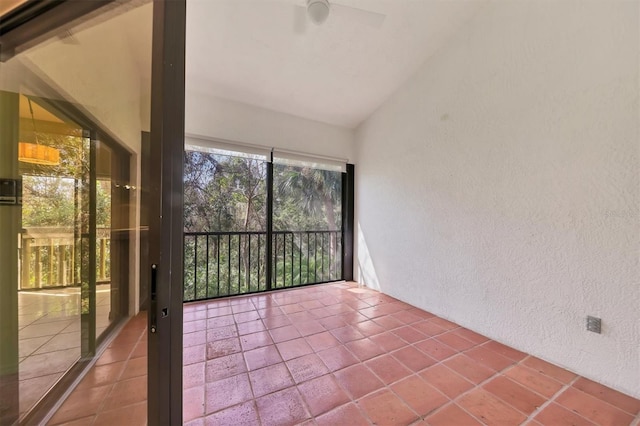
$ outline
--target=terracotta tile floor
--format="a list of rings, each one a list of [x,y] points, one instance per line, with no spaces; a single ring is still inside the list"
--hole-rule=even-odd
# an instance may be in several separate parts
[[[64,374],[80,357],[81,336],[80,331],[80,287],[67,287],[63,288],[18,291],[19,325],[19,374],[20,416],[28,411]],[[97,287],[96,331],[98,335],[109,325],[110,295],[110,285],[104,284]]]
[[[49,421],[49,425],[100,425],[123,426],[146,425],[147,415],[146,395],[147,387],[147,364],[146,313],[141,313],[128,322],[76,388]]]
[[[382,294],[350,284],[340,283],[230,299],[188,304],[184,308],[184,420],[188,425],[285,425],[289,424],[322,425],[402,425],[417,424],[440,425],[517,424],[540,425],[637,425],[640,421],[640,401],[498,343],[457,325]],[[145,358],[137,359],[145,340],[143,317],[126,326],[122,342],[114,342],[109,360],[102,361],[80,386],[82,393],[75,391],[53,419],[52,423],[72,421],[76,424],[144,424],[144,404],[141,400]],[[118,352],[121,345],[130,349]]]

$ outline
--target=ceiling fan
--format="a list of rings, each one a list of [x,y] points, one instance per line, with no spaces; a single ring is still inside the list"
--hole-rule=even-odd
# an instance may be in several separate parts
[[[383,14],[332,2],[328,0],[306,0],[306,6],[296,5],[296,9],[294,17],[294,27],[297,32],[301,33],[305,32],[307,20],[316,25],[321,25],[328,19],[330,14],[337,14],[351,21],[363,24],[371,27],[378,28],[381,26],[386,16]]]

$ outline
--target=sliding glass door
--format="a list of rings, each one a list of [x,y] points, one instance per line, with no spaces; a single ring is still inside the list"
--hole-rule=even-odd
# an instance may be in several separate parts
[[[131,249],[130,238],[130,218],[133,207],[133,194],[137,188],[130,181],[130,154],[116,145],[110,145],[102,140],[96,143],[96,175],[94,180],[96,209],[95,267],[96,287],[96,309],[95,334],[99,343],[114,324],[127,315],[129,302],[129,281],[130,271],[129,258]]]
[[[186,150],[184,178],[185,188],[184,202],[185,206],[184,237],[184,301],[190,301],[262,291],[268,289],[267,272],[267,239],[266,224],[267,202],[267,161],[263,156],[202,149]]]
[[[80,362],[93,358],[98,343],[112,323],[123,316],[121,300],[128,290],[128,255],[128,234],[118,235],[118,229],[128,231],[129,194],[124,187],[128,176],[122,174],[122,166],[128,174],[129,155],[124,151],[110,148],[106,142],[97,139],[98,133],[65,114],[66,103],[22,93],[2,92],[6,125],[16,128],[17,142],[3,138],[3,150],[6,154],[2,172],[6,176],[12,168],[17,178],[4,180],[6,186],[12,185],[14,199],[10,190],[5,190],[3,209],[7,226],[4,231],[17,232],[17,239],[6,234],[5,247],[16,251],[3,259],[7,271],[14,271],[15,295],[8,294],[4,302],[8,307],[0,312],[4,331],[12,336],[13,344],[3,345],[7,362],[17,371],[17,409],[12,415],[24,416],[69,372]],[[17,318],[17,324],[10,329],[8,325]]]
[[[273,212],[273,288],[281,288],[307,284],[335,281],[343,279],[342,270],[342,189],[343,171],[340,165],[333,166],[313,161],[309,159],[303,160],[275,156],[273,170],[273,191],[274,195]]]
[[[151,15],[152,3],[110,7],[108,15],[93,14],[89,19],[80,17],[106,2],[55,2],[42,9],[42,2],[27,2],[4,14],[0,20],[0,247],[0,381],[0,424],[39,423],[95,358],[122,319],[135,313],[136,280],[129,262],[136,259],[137,171],[134,160],[139,148],[141,131],[149,131]],[[65,24],[64,32],[56,26]]]

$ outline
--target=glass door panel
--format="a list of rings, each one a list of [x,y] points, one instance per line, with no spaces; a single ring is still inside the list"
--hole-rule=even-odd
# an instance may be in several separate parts
[[[98,141],[96,151],[96,272],[96,336],[100,339],[110,326],[126,315],[128,308],[129,260],[130,243],[129,210],[131,206],[131,195],[137,188],[129,183],[129,166],[130,154],[123,150],[113,147],[102,141]]]
[[[222,149],[186,146],[184,171],[184,301],[193,301],[342,279],[342,189],[344,174],[341,167],[275,157],[271,165],[263,155],[233,152]],[[272,231],[271,236],[267,225],[271,214]],[[269,196],[273,200],[271,213],[268,207]],[[271,166],[273,171],[272,181],[268,171]]]
[[[117,293],[117,283],[115,289],[111,289],[111,250],[113,245],[112,230],[112,192],[119,190],[120,184],[112,181],[112,150],[103,143],[98,142],[96,152],[96,243],[96,335],[100,336],[107,328],[111,322],[111,292]],[[118,312],[117,302],[115,308]]]
[[[90,230],[88,220],[89,196],[89,176],[90,142],[81,126],[52,113],[38,98],[19,95],[20,115],[18,169],[22,179],[22,218],[21,222],[18,296],[19,350],[19,374],[20,412],[24,413],[36,402],[76,363],[83,353],[81,346],[81,328],[83,309],[83,296],[89,288],[89,266],[85,260],[88,255],[87,246]],[[40,144],[55,153],[58,161],[45,162],[37,152]]]
[[[267,169],[264,157],[251,155],[230,155],[204,148],[192,148],[185,152],[184,187],[185,218],[184,223],[184,300],[189,301],[256,292],[267,289],[266,262],[267,239],[266,224],[266,179]]]
[[[315,163],[274,158],[273,185],[274,196],[273,209],[273,288],[280,288],[315,283],[342,280],[342,185],[343,173],[338,170],[318,167]]]
[[[139,173],[132,156],[140,153],[141,134],[150,130],[151,52],[153,3],[143,1],[109,6],[108,14],[95,13],[66,24],[64,31],[52,31],[10,52],[4,49],[0,60],[0,256],[0,424],[12,424],[18,421],[36,425],[101,349],[100,345],[124,318],[137,313],[136,270],[129,267],[129,261],[137,261],[136,245],[139,205],[135,196]],[[64,2],[39,17],[39,22],[55,22],[54,9],[82,9],[90,2]],[[6,46],[10,31],[0,33],[0,45]]]

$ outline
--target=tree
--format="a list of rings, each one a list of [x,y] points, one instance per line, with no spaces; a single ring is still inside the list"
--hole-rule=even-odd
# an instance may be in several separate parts
[[[265,277],[266,251],[266,163],[262,160],[245,156],[230,156],[207,152],[187,151],[185,155],[184,194],[185,216],[185,299],[209,298],[213,286],[213,295],[235,294],[263,289],[262,281]],[[331,273],[324,274],[320,271],[339,271],[341,247],[338,241],[341,216],[341,173],[311,168],[274,165],[274,185],[273,228],[277,233],[273,235],[273,254],[274,286],[301,284],[334,277]],[[208,264],[211,258],[215,258],[214,265]],[[309,234],[308,231],[324,231]]]
[[[274,178],[278,199],[290,201],[305,215],[314,219],[315,225],[327,230],[336,230],[341,228],[339,220],[341,220],[341,173],[327,170],[308,167],[300,167],[278,165],[274,166]],[[301,221],[296,218],[287,224],[289,227],[298,225]]]
[[[70,228],[73,235],[75,250],[69,249],[69,253],[74,253],[74,267],[72,282],[81,283],[81,261],[87,269],[88,253],[81,259],[80,247],[82,235],[86,233],[89,226],[88,201],[88,187],[82,187],[89,184],[89,139],[84,137],[82,129],[63,125],[56,127],[59,131],[38,133],[36,143],[56,147],[60,152],[60,163],[56,165],[46,165],[20,162],[20,171],[23,177],[23,191],[22,224],[23,228],[43,227]],[[109,228],[111,224],[111,180],[100,180],[96,182],[96,223],[98,227]],[[48,262],[53,253],[51,244],[41,254],[43,262]]]
[[[240,286],[257,289],[259,277],[264,277],[265,260],[259,261],[259,256],[265,253],[266,240],[264,236],[251,236],[242,232],[256,231],[266,232],[266,189],[265,185],[266,169],[265,162],[255,158],[230,156],[204,152],[188,151],[185,155],[185,194],[185,232],[241,232],[236,234],[216,235],[217,237],[189,235],[185,238],[185,293],[198,298],[203,297],[202,293],[214,282],[217,293],[220,283],[227,283],[222,292],[232,294],[240,292]],[[207,268],[206,249],[217,258],[215,268]],[[207,278],[207,270],[212,279]],[[260,245],[260,252],[255,245]],[[194,265],[191,270],[188,265]],[[238,266],[231,268],[231,264]]]
[[[341,173],[317,168],[276,165],[274,169],[274,182],[276,189],[278,202],[274,207],[274,222],[286,229],[296,229],[337,231],[341,229],[341,201],[342,177]],[[319,252],[323,254],[320,260],[320,267],[321,271],[328,269],[330,278],[334,276],[331,271],[336,274],[341,264],[341,246],[338,242],[338,232],[330,232],[327,246],[323,236],[320,242],[320,250],[317,243],[318,234],[314,234],[313,243],[315,253]],[[315,255],[310,263],[308,269],[313,265],[314,278],[318,267]],[[301,238],[298,242],[298,250],[304,250],[305,242]],[[288,214],[291,210],[298,213],[293,216],[293,220],[289,219]],[[301,213],[307,219],[303,221],[297,219]],[[327,250],[329,254],[328,259],[323,259]],[[307,246],[307,253],[311,252]],[[300,267],[300,274],[304,273]],[[307,277],[311,273],[307,270]],[[321,280],[326,279],[323,274]],[[310,238],[306,244],[310,244]]]
[[[257,231],[265,229],[266,190],[265,185],[266,169],[263,161],[251,158],[236,157],[193,151],[189,151],[185,153],[184,191],[185,219],[185,230],[193,232],[218,231]]]

